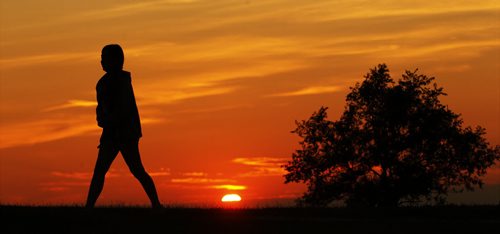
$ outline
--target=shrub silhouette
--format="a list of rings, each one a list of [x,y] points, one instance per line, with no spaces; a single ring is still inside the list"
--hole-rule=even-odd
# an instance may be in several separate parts
[[[307,183],[308,191],[298,200],[301,205],[325,206],[334,201],[341,201],[350,206],[366,206],[387,207],[420,202],[445,203],[447,192],[456,191],[472,190],[483,185],[481,178],[486,173],[486,169],[494,164],[500,157],[500,146],[490,147],[484,137],[485,129],[481,127],[462,127],[462,118],[440,102],[439,97],[445,95],[442,87],[438,87],[433,78],[407,70],[396,83],[390,76],[386,64],[381,64],[369,71],[363,82],[355,85],[347,96],[345,110],[338,121],[327,120],[327,107],[322,107],[307,120],[296,121],[297,127],[293,132],[302,138],[301,148],[292,155],[292,160],[283,166],[287,172],[284,183],[295,182]]]

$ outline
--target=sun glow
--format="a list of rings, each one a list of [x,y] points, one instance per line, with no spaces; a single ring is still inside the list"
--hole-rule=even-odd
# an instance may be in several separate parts
[[[221,200],[223,202],[237,202],[241,201],[241,197],[237,194],[227,194],[223,196]]]

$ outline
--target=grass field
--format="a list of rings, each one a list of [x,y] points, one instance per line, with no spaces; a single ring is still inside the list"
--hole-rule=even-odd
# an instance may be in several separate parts
[[[6,234],[15,233],[222,233],[300,233],[304,234],[315,233],[456,233],[495,233],[500,231],[500,206],[463,206],[419,207],[388,209],[368,209],[334,208],[317,209],[307,208],[277,208],[243,209],[169,208],[154,210],[148,208],[132,207],[107,207],[91,209],[86,209],[79,207],[44,207],[12,206],[0,205],[2,216],[2,226],[0,233]]]

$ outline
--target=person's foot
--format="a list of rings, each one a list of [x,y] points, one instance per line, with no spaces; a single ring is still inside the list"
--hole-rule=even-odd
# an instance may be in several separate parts
[[[152,204],[152,208],[155,209],[161,209],[164,207],[160,204],[162,203],[157,202],[159,203],[156,203]]]

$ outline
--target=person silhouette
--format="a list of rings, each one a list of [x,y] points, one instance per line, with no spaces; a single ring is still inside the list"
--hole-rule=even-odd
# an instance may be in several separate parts
[[[122,48],[117,44],[105,45],[102,50],[101,57],[101,64],[104,71],[106,72],[98,82],[96,88],[98,105],[96,109],[97,121],[98,126],[102,128],[102,133],[100,138],[99,151],[89,189],[86,203],[86,207],[93,208],[102,190],[104,185],[105,176],[113,161],[120,152],[132,174],[138,179],[150,200],[152,207],[157,208],[161,207],[153,180],[146,171],[143,166],[141,160],[138,146],[139,140],[142,135],[140,119],[131,81],[131,74],[123,70],[124,58],[124,54]]]

